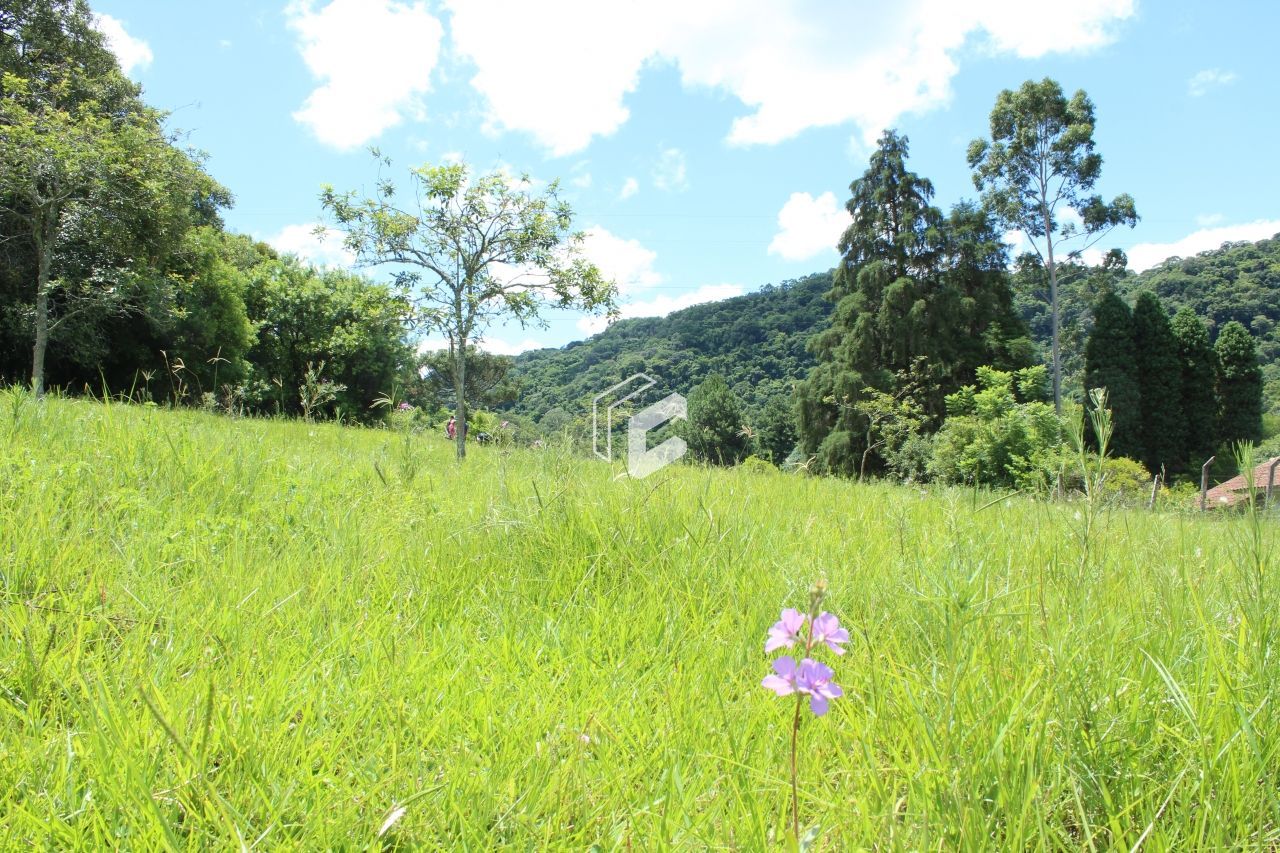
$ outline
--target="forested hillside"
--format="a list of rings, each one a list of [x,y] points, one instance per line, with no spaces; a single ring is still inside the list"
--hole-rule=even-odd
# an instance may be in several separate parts
[[[598,336],[560,348],[528,352],[516,358],[515,374],[520,384],[520,396],[514,410],[537,418],[558,407],[578,414],[596,393],[637,372],[645,372],[660,380],[663,386],[686,393],[713,372],[722,374],[749,414],[762,411],[772,400],[790,397],[792,383],[804,377],[814,361],[805,346],[807,339],[826,325],[831,305],[823,298],[832,285],[830,273],[818,273],[799,280],[770,285],[748,295],[690,307],[665,317],[620,320]]]
[[[1280,404],[1280,233],[1267,240],[1231,244],[1188,258],[1173,258],[1129,280],[1129,292],[1152,289],[1172,312],[1185,305],[1205,319],[1214,338],[1228,322],[1237,321],[1250,331],[1257,342],[1264,368],[1266,404],[1273,412]]]
[[[832,305],[822,297],[831,286],[830,273],[821,273],[725,301],[695,306],[662,318],[622,320],[597,336],[561,348],[529,352],[516,357],[515,373],[522,386],[517,411],[537,418],[553,408],[582,409],[594,393],[639,370],[653,374],[674,390],[691,388],[713,371],[723,374],[750,414],[761,411],[770,400],[789,391],[789,383],[803,378],[814,361],[804,341],[826,326]],[[1092,327],[1091,304],[1103,287],[1113,287],[1130,302],[1140,291],[1151,290],[1161,297],[1170,316],[1185,304],[1204,317],[1213,338],[1225,323],[1237,319],[1257,337],[1267,383],[1266,406],[1273,411],[1280,405],[1280,234],[1272,239],[1232,244],[1188,258],[1173,258],[1140,274],[1118,270],[1114,263],[1099,266],[1063,265],[1061,287],[1063,326],[1064,386],[1072,396],[1080,394],[1085,340]],[[1025,264],[1015,274],[1015,303],[1038,345],[1047,351],[1049,331],[1047,285],[1042,266]]]

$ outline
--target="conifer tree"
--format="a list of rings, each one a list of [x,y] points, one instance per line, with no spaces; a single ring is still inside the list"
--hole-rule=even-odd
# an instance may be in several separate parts
[[[1114,455],[1137,459],[1143,458],[1141,439],[1141,399],[1136,364],[1132,316],[1129,308],[1113,291],[1106,291],[1094,306],[1094,327],[1086,345],[1085,360],[1085,389],[1107,388],[1108,407],[1112,410],[1113,432],[1110,446]]]
[[[1218,443],[1224,445],[1239,441],[1259,442],[1262,432],[1262,378],[1256,342],[1243,325],[1232,320],[1223,327],[1215,344],[1219,364],[1218,377]]]
[[[1190,307],[1183,306],[1174,317],[1171,326],[1178,347],[1181,375],[1181,401],[1188,466],[1193,470],[1214,454],[1217,430],[1217,357],[1204,322]]]
[[[797,388],[798,430],[802,452],[815,455],[822,470],[853,476],[861,471],[868,433],[867,414],[858,403],[869,393],[897,394],[901,375],[910,375],[920,388],[925,429],[936,429],[945,415],[945,396],[973,380],[978,367],[987,363],[1013,369],[1029,363],[1031,350],[1026,326],[1012,309],[1006,250],[992,216],[973,205],[959,205],[948,219],[931,203],[933,184],[907,169],[908,139],[890,130],[883,135],[864,175],[852,183],[848,208],[853,220],[837,245],[842,255],[828,296],[835,304],[830,327],[810,341],[818,364]]]
[[[744,421],[739,401],[720,374],[712,374],[692,391],[688,399],[688,419],[683,431],[690,451],[700,461],[721,465],[735,465],[749,453],[750,435],[744,428]]]
[[[1149,471],[1158,473],[1163,465],[1169,471],[1182,471],[1186,457],[1186,432],[1182,408],[1182,373],[1177,342],[1161,299],[1149,290],[1138,295],[1133,312],[1133,331],[1138,383],[1140,391],[1142,461]]]

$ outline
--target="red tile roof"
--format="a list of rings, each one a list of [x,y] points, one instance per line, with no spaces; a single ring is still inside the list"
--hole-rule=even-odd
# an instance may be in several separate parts
[[[1242,474],[1209,489],[1206,498],[1206,508],[1216,506],[1232,506],[1248,498],[1246,476]],[[1275,457],[1256,466],[1253,472],[1253,483],[1255,488],[1265,490],[1271,466],[1279,457]],[[1280,486],[1280,466],[1276,467],[1274,486]]]

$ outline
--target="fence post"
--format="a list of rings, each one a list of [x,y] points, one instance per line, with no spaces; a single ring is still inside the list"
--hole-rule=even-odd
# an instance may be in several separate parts
[[[1202,466],[1200,505],[1200,510],[1205,512],[1207,498],[1209,470],[1216,459],[1216,455],[1209,458]]]
[[[1268,479],[1265,494],[1265,508],[1269,509],[1271,505],[1271,501],[1277,465],[1280,465],[1280,457],[1277,457],[1271,461],[1268,473]]]

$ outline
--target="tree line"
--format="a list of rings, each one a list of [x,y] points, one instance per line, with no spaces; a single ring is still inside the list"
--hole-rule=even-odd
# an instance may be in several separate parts
[[[223,228],[221,213],[232,205],[232,195],[207,173],[205,158],[166,127],[167,115],[144,104],[140,88],[122,74],[83,0],[18,0],[0,7],[0,368],[0,381],[29,384],[40,394],[46,386],[215,406],[245,412],[302,414],[307,393],[320,394],[324,411],[360,420],[371,418],[369,403],[403,377],[415,375],[416,355],[404,337],[410,306],[406,292],[344,271],[319,269]]]

